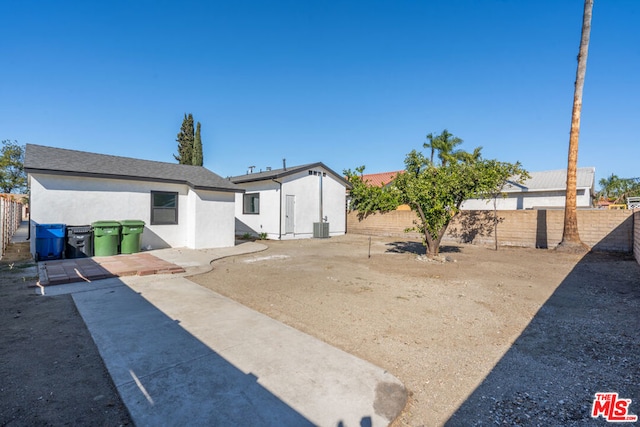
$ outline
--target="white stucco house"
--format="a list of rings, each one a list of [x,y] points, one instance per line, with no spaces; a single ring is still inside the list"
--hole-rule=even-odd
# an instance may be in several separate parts
[[[498,210],[541,209],[562,209],[565,205],[566,183],[566,169],[536,172],[530,172],[530,177],[522,184],[509,181],[503,190],[505,197],[496,197],[496,206]],[[577,168],[577,208],[589,208],[593,206],[592,202],[595,196],[595,167],[590,167]],[[468,199],[461,205],[461,209],[468,210],[494,210],[494,199]]]
[[[268,239],[286,239],[335,236],[345,234],[346,230],[346,189],[351,186],[344,178],[320,162],[316,163],[230,177],[231,182],[242,188],[245,194],[236,193],[236,234],[241,235],[248,233],[255,236],[264,233]]]
[[[36,224],[88,225],[96,221],[143,220],[146,224],[142,236],[142,248],[186,247],[196,249],[235,246],[235,202],[236,194],[242,195],[243,190],[231,182],[202,167],[143,160],[28,144],[26,144],[24,164],[30,190],[30,217],[31,235],[36,236]],[[35,239],[31,239],[31,252],[35,253]]]

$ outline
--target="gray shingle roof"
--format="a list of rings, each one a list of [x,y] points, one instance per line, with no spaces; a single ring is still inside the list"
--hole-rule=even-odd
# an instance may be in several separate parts
[[[77,176],[162,182],[184,184],[196,189],[212,190],[234,192],[244,192],[238,186],[203,167],[153,161],[85,152],[30,144],[26,144],[24,168],[29,173],[42,173]]]
[[[231,182],[238,184],[267,180],[276,179],[318,167],[322,167],[326,170],[347,187],[350,188],[351,186],[344,178],[343,176],[336,173],[336,172],[329,168],[321,162],[317,162],[315,163],[307,164],[279,169],[255,173],[247,173],[249,174],[235,176],[230,178]]]
[[[531,177],[522,184],[508,184],[504,191],[507,192],[533,191],[543,191],[566,190],[566,169],[557,170],[534,172],[530,172]],[[577,169],[577,188],[589,188],[593,190],[595,179],[595,167],[584,167]]]

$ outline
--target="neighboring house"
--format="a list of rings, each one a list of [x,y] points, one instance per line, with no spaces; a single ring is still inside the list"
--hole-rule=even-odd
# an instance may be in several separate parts
[[[531,177],[522,184],[509,181],[503,190],[505,197],[499,195],[496,199],[496,209],[501,210],[540,209],[549,208],[553,209],[564,208],[566,191],[566,169],[530,173]],[[595,168],[591,167],[577,168],[577,208],[592,208],[595,196]],[[460,209],[469,210],[489,210],[494,208],[494,199],[472,199],[464,201]]]
[[[315,226],[326,229],[328,223],[328,236],[343,235],[346,230],[346,190],[350,185],[344,178],[320,162],[310,164],[237,176],[229,178],[234,183],[244,189],[245,193],[236,195],[236,234],[241,235],[248,233],[254,236],[263,235],[270,239],[285,239],[319,237],[314,231]]]
[[[35,236],[37,224],[62,223],[68,225],[87,225],[99,220],[143,220],[146,224],[142,236],[142,248],[186,247],[195,249],[233,246],[235,242],[234,225],[236,193],[242,193],[242,189],[225,179],[202,167],[135,159],[27,144],[25,154],[25,164],[30,190],[30,205],[31,235]],[[35,252],[35,239],[31,239],[31,252]]]
[[[379,187],[383,187],[387,186],[392,183],[397,175],[404,172],[402,169],[401,171],[383,172],[379,173],[367,174],[363,174],[362,177],[363,182],[364,182],[371,186]]]
[[[363,182],[364,182],[370,186],[381,187],[386,187],[390,185],[395,179],[398,174],[404,173],[404,169],[399,171],[385,172],[370,174],[363,174],[362,177]],[[401,204],[395,209],[402,211],[409,211],[411,210],[410,206],[405,204]]]

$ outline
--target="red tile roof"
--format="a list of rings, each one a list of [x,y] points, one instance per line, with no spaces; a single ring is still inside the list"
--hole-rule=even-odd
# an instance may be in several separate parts
[[[387,185],[393,181],[396,175],[404,171],[393,171],[391,172],[384,172],[372,174],[363,174],[363,181],[368,184],[372,186],[382,187]]]

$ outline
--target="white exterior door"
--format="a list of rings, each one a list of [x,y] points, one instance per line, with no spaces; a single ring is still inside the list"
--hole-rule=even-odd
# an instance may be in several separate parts
[[[295,195],[286,195],[285,210],[285,234],[290,234],[295,232]]]

